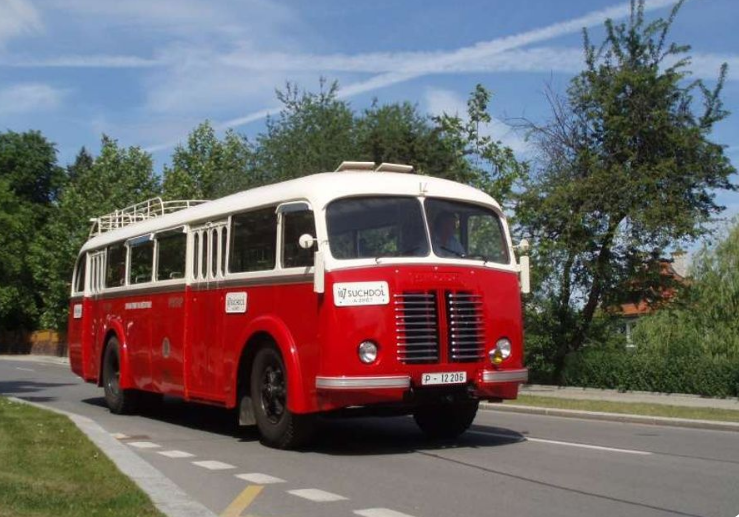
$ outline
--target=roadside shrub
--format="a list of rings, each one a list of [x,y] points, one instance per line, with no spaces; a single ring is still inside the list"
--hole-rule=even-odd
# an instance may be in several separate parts
[[[739,396],[739,360],[735,359],[697,355],[693,357],[685,355],[663,357],[639,352],[587,350],[568,356],[563,374],[563,384],[573,386],[613,389],[624,391],[650,391],[668,393],[682,393],[716,397]]]

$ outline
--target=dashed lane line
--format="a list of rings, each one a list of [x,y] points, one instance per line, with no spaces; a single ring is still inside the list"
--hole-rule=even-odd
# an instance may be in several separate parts
[[[237,468],[230,464],[218,461],[207,460],[205,461],[196,461],[192,462],[194,465],[205,468],[209,470],[224,470]]]
[[[524,437],[520,440],[537,443],[541,443],[582,448],[610,452],[638,455],[653,455],[653,453],[648,451],[637,450],[617,448],[579,443],[528,437]],[[509,434],[479,431],[469,431],[467,433],[516,440],[517,437]]]
[[[242,515],[244,511],[248,508],[264,487],[256,485],[252,485],[246,487],[229,505],[221,514],[221,517],[238,517]]]
[[[293,490],[286,492],[292,495],[306,499],[315,502],[330,502],[343,500],[347,500],[347,498],[340,495],[317,489],[299,489],[297,490]]]
[[[259,485],[271,484],[278,483],[282,483],[286,481],[284,480],[267,474],[259,473],[247,473],[243,474],[238,474],[234,477]]]
[[[371,508],[369,509],[357,510],[353,512],[356,515],[363,517],[412,517],[410,515],[385,508]]]
[[[36,370],[28,368],[20,367],[16,367],[16,370],[24,371],[29,372],[35,372]]]
[[[185,458],[194,457],[195,455],[185,451],[175,450],[170,450],[168,451],[156,451],[161,455],[170,458]]]
[[[147,441],[139,441],[135,442],[128,442],[127,445],[137,448],[142,449],[149,449],[160,448],[161,446],[155,443]]]
[[[111,435],[114,438],[118,440],[123,440],[129,438],[129,436],[125,434],[121,433],[115,433]]]

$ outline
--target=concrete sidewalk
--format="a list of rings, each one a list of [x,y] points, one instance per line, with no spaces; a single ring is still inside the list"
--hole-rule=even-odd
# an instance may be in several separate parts
[[[733,410],[739,410],[739,399],[733,398],[719,399],[687,394],[669,394],[649,392],[620,392],[616,390],[610,390],[591,388],[564,387],[545,385],[525,385],[520,388],[520,394],[544,397],[575,400],[591,400],[630,403],[643,403],[698,408],[707,408]]]

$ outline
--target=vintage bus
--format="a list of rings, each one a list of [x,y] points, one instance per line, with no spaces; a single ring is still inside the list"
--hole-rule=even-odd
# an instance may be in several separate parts
[[[310,437],[316,415],[362,408],[390,414],[412,414],[423,432],[435,437],[455,437],[471,426],[481,400],[498,401],[517,397],[518,385],[528,379],[522,353],[523,340],[520,293],[528,287],[528,256],[516,260],[505,216],[496,201],[477,189],[447,180],[413,174],[410,166],[345,161],[336,172],[318,174],[238,193],[211,202],[151,200],[95,219],[90,238],[82,247],[73,275],[68,334],[71,369],[85,380],[102,386],[111,412],[131,413],[144,398],[165,395],[236,410],[241,425],[257,424],[263,443],[280,448],[296,447]]]

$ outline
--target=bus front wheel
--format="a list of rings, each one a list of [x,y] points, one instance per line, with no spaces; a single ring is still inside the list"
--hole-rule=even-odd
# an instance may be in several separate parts
[[[254,414],[263,443],[271,447],[282,449],[293,449],[305,444],[313,435],[314,420],[312,415],[303,415],[292,413],[287,406],[288,402],[287,375],[283,360],[278,350],[271,346],[266,346],[258,351],[254,360],[251,375],[251,396],[254,407]]]
[[[444,405],[430,405],[417,408],[414,414],[414,418],[418,426],[428,437],[436,439],[449,439],[456,438],[467,430],[471,425],[478,411],[479,401],[473,400]]]
[[[132,413],[136,408],[139,393],[134,390],[126,390],[121,388],[120,383],[120,356],[118,339],[115,336],[110,338],[105,349],[103,364],[102,378],[106,403],[113,414],[125,414]]]

